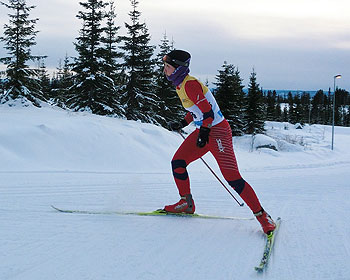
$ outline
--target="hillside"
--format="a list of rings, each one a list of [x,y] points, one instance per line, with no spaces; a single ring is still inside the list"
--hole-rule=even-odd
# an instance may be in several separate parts
[[[270,122],[266,124],[267,134],[274,139],[256,138],[253,146],[251,135],[234,138],[236,155],[242,175],[255,189],[263,205],[273,217],[281,216],[283,220],[269,267],[264,274],[258,275],[254,270],[262,254],[264,237],[256,220],[206,220],[172,217],[134,217],[130,216],[62,214],[54,211],[50,205],[71,209],[110,211],[150,211],[179,200],[170,169],[170,159],[182,140],[179,135],[153,125],[81,113],[69,112],[47,106],[40,109],[33,107],[12,107],[0,106],[0,209],[1,218],[0,237],[0,279],[8,280],[49,279],[79,280],[92,279],[169,279],[190,278],[195,280],[216,279],[262,279],[291,280],[350,279],[350,273],[347,267],[350,254],[350,224],[347,217],[349,208],[350,128],[336,127],[335,150],[330,151],[331,127],[317,125],[307,126],[300,130],[289,124]],[[237,206],[199,160],[189,167],[192,189],[198,213],[227,216],[252,217],[249,208]],[[278,151],[264,148],[255,151],[256,144],[269,140],[277,144]],[[206,159],[219,175],[218,169],[212,157],[207,154]]]

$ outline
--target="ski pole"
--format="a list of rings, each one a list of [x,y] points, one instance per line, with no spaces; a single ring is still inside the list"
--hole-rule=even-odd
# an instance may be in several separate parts
[[[240,203],[232,193],[225,185],[222,181],[216,174],[212,169],[201,156],[200,158],[202,161],[211,172],[214,176],[221,184],[225,189],[237,203],[238,205],[242,207],[243,205],[244,207],[244,203]],[[180,130],[178,132],[185,141],[185,138],[183,134],[182,134]]]

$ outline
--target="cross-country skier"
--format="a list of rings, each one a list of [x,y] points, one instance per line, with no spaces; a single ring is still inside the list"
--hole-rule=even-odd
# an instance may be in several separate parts
[[[250,208],[260,223],[264,232],[267,234],[275,229],[276,225],[270,216],[262,207],[253,189],[241,176],[239,172],[233,148],[231,128],[221,112],[217,103],[213,95],[208,88],[197,79],[189,75],[189,66],[191,57],[188,52],[181,50],[174,50],[163,57],[164,67],[164,72],[168,80],[172,82],[181,101],[183,106],[188,112],[184,119],[180,122],[174,122],[170,123],[170,128],[176,132],[194,121],[197,129],[191,133],[177,150],[171,162],[174,177],[180,196],[180,201],[172,205],[168,205],[164,207],[165,211],[177,213],[195,213],[195,204],[191,194],[189,179],[186,167],[192,162],[198,159],[208,152],[211,152],[215,158],[225,179],[229,184],[240,196]]]

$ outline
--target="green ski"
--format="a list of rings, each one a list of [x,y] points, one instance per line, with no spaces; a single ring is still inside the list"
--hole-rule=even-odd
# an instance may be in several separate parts
[[[264,249],[263,256],[261,260],[259,265],[255,267],[255,270],[258,272],[263,272],[267,265],[273,248],[275,240],[276,235],[278,232],[280,226],[281,220],[281,219],[279,216],[276,221],[276,226],[275,230],[268,235],[267,236],[267,237]]]
[[[200,214],[172,213],[164,211],[166,210],[160,209],[149,212],[128,211],[122,212],[124,211],[110,211],[78,210],[74,210],[64,209],[58,208],[52,205],[50,206],[57,211],[64,213],[88,214],[107,215],[125,215],[148,216],[168,216],[179,217],[194,218],[211,219],[234,220],[252,220],[255,218],[243,217],[221,216],[210,215]]]

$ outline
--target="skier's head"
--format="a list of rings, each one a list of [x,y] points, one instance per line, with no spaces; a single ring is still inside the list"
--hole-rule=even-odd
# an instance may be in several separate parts
[[[164,67],[164,72],[168,80],[172,82],[174,86],[176,86],[180,85],[189,72],[189,67],[191,56],[188,52],[181,50],[174,50],[169,53],[163,57]]]
[[[167,63],[174,67],[175,69],[181,66],[189,67],[191,56],[187,51],[181,50],[173,50],[163,57],[163,62]]]

